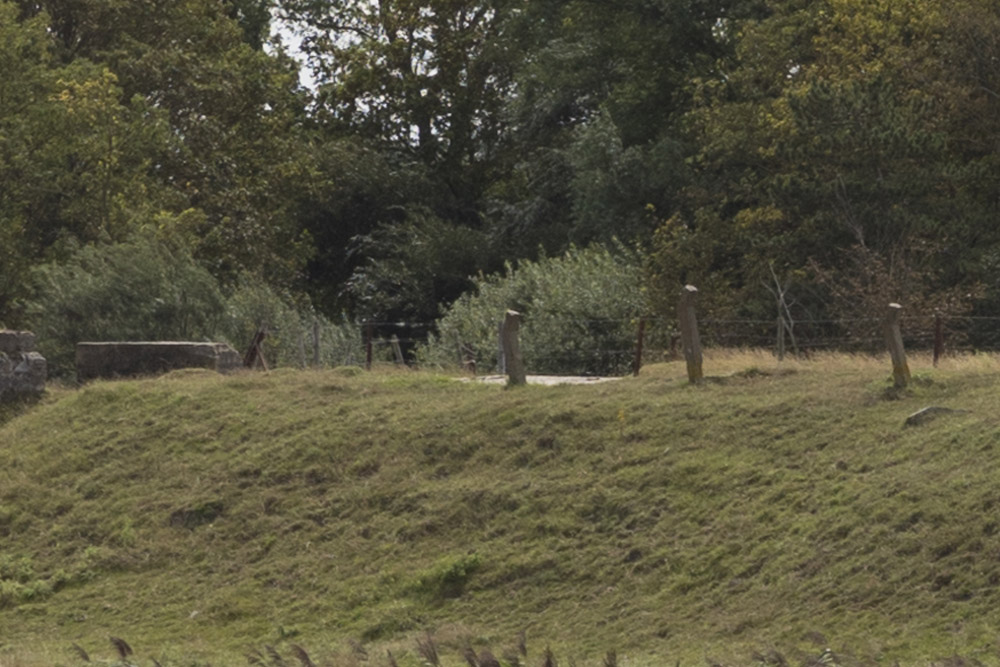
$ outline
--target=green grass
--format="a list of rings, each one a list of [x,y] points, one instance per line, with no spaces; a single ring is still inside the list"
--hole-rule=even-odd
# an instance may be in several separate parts
[[[37,405],[7,409],[0,431],[0,667],[83,664],[73,642],[107,665],[118,658],[107,636],[123,637],[135,648],[134,664],[247,665],[246,654],[272,646],[293,665],[292,644],[306,648],[316,664],[355,665],[364,649],[370,665],[388,665],[387,649],[403,667],[424,664],[416,646],[431,633],[444,665],[460,665],[465,646],[504,655],[525,631],[530,665],[539,665],[548,644],[561,665],[601,665],[611,649],[620,665],[767,664],[781,655],[792,664],[814,664],[823,655],[837,664],[923,664],[957,655],[995,665],[1000,657],[1000,413],[996,410],[1000,368],[993,357],[959,358],[932,370],[923,359],[910,360],[917,381],[901,395],[889,391],[889,361],[839,355],[779,366],[767,355],[709,353],[705,371],[720,377],[690,387],[679,363],[649,367],[640,378],[598,385],[504,389],[422,372],[281,371],[225,377],[190,371],[136,381],[94,383],[77,390],[55,388]],[[903,428],[905,416],[929,404],[966,409],[915,428]]]

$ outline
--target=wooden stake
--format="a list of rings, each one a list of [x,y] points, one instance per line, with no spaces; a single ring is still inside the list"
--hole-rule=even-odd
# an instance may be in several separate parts
[[[243,361],[245,367],[252,369],[256,367],[258,363],[262,366],[266,373],[269,369],[263,354],[262,343],[267,334],[267,328],[262,326],[258,330],[254,336],[248,349],[244,356]]]
[[[391,338],[390,342],[394,355],[397,365],[404,365],[405,363],[398,336],[394,334]]]
[[[633,369],[633,374],[635,377],[639,377],[642,361],[643,350],[644,342],[644,336],[646,325],[646,318],[640,318],[638,325],[637,341]]]
[[[892,358],[894,386],[899,389],[905,388],[910,380],[910,373],[907,362],[900,329],[899,318],[902,307],[899,303],[890,303],[887,308],[884,320],[884,332],[886,343]]]
[[[935,311],[935,327],[934,342],[933,365],[936,368],[940,359],[944,353],[944,342],[943,319],[940,311]]]
[[[497,373],[501,375],[506,374],[506,368],[504,344],[504,320],[501,320],[498,326],[498,340]]]
[[[369,321],[365,327],[366,368],[366,370],[371,370],[372,365],[373,349],[372,350],[373,343],[373,326]]]
[[[697,288],[691,285],[686,285],[681,291],[678,307],[678,316],[683,352],[686,361],[688,377],[691,383],[699,383],[703,378],[703,360],[695,310],[695,303],[698,292]]]
[[[320,324],[318,318],[315,318],[313,324],[313,366],[318,369],[320,365]]]
[[[778,361],[783,361],[785,354],[785,324],[784,319],[780,314],[777,318],[777,330],[778,335],[777,340],[777,357]]]
[[[509,386],[526,385],[526,374],[519,343],[519,329],[522,318],[521,314],[512,310],[507,310],[501,330],[501,343]]]

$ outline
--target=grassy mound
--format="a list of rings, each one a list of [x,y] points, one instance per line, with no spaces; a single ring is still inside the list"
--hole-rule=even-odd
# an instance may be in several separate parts
[[[779,366],[767,356],[716,354],[705,367],[720,377],[689,387],[679,364],[654,365],[638,379],[588,386],[501,388],[416,372],[289,371],[221,377],[207,372],[177,372],[161,378],[92,384],[78,390],[53,390],[42,402],[0,425],[0,665],[82,664],[81,649],[108,660],[117,654],[107,637],[125,637],[136,651],[131,664],[277,664],[267,645],[293,665],[295,646],[305,647],[316,664],[374,664],[423,665],[432,640],[445,666],[463,664],[462,649],[515,655],[519,634],[526,633],[529,664],[541,664],[547,644],[562,665],[622,665],[778,663],[875,664],[962,656],[967,660],[996,661],[1000,618],[1000,446],[996,397],[1000,367],[990,358],[970,358],[921,374],[907,392],[887,391],[888,363],[844,356]],[[916,427],[903,427],[905,416],[929,405],[963,409]]]

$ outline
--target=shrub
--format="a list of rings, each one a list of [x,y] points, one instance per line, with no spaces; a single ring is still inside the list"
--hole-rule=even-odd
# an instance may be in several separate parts
[[[68,376],[74,372],[76,342],[87,341],[207,340],[226,342],[242,353],[260,325],[268,329],[265,349],[269,365],[296,365],[312,358],[313,322],[319,322],[321,362],[326,365],[358,363],[363,357],[360,330],[350,323],[336,324],[314,313],[308,306],[297,306],[289,294],[280,294],[257,277],[245,275],[227,292],[181,243],[160,239],[150,234],[140,234],[123,243],[85,245],[72,249],[66,261],[46,263],[35,269],[34,297],[26,304],[27,326],[37,334],[40,352],[47,358],[51,375]]]
[[[46,356],[51,374],[64,375],[73,373],[75,344],[80,341],[141,340],[200,340],[210,338],[218,326],[225,299],[215,279],[195,261],[184,247],[160,241],[149,235],[141,235],[123,243],[86,245],[76,248],[65,262],[52,262],[38,266],[34,272],[34,297],[26,306],[28,324],[38,337],[40,351]]]
[[[258,329],[263,326],[268,331],[263,345],[267,361],[270,366],[291,366],[312,362],[314,325],[318,324],[320,343],[320,364],[328,366],[359,364],[364,358],[363,344],[360,327],[345,319],[338,324],[315,312],[308,306],[296,306],[292,295],[279,293],[253,276],[244,275],[228,297],[225,317],[222,321],[219,336],[241,352],[249,343]]]
[[[499,324],[506,309],[514,309],[526,316],[521,331],[521,346],[527,367],[534,372],[549,373],[605,374],[626,372],[631,362],[635,333],[635,320],[645,311],[641,263],[638,254],[617,243],[612,248],[596,245],[584,249],[572,248],[561,257],[520,262],[516,267],[508,263],[506,273],[475,278],[475,290],[462,295],[438,322],[438,332],[417,353],[423,363],[446,365],[457,364],[460,345],[473,354],[479,368],[497,367]]]

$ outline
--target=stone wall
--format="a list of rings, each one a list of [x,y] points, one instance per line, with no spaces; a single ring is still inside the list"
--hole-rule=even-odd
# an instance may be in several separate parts
[[[109,378],[160,374],[172,370],[184,368],[201,368],[226,372],[242,367],[242,360],[239,354],[226,344],[193,342],[83,342],[76,345],[76,367],[78,381],[85,381],[97,378]]]
[[[13,399],[17,397],[41,394],[44,390],[47,376],[47,364],[45,358],[35,351],[35,338],[34,333],[19,331],[0,330],[0,401]]]

